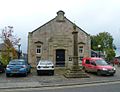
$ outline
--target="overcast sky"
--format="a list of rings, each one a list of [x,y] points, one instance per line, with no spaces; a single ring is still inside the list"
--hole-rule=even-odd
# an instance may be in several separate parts
[[[55,17],[56,17],[56,12],[60,10],[62,10],[65,12],[65,16],[70,20],[73,22],[74,22],[81,28],[89,34],[94,35],[99,33],[100,32],[108,32],[112,35],[114,39],[114,43],[117,47],[117,55],[120,55],[118,52],[120,52],[120,0],[0,0],[0,30],[4,28],[6,26],[13,26],[14,28],[14,32],[17,36],[21,38],[21,50],[22,48],[23,52],[27,52],[27,40],[28,32],[32,32],[35,29],[47,22]]]

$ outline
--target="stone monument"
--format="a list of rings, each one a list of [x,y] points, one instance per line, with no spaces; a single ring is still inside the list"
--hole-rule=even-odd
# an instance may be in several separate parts
[[[70,70],[69,68],[65,73],[64,76],[68,78],[88,78],[89,77],[81,68],[80,70],[80,66],[78,64],[78,31],[76,30],[76,26],[74,23],[73,28],[74,29],[72,33],[73,35],[73,64]]]

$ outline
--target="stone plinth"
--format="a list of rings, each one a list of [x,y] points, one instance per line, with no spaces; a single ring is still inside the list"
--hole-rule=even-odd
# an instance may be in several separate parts
[[[67,70],[65,74],[63,75],[67,78],[89,78],[89,75],[88,75],[83,71],[80,69],[78,70]]]

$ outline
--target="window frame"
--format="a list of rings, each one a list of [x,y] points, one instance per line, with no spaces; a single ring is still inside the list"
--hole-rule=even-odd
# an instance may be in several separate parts
[[[40,45],[36,47],[36,54],[41,54],[42,50],[42,46]]]
[[[84,46],[79,46],[79,53],[84,53]]]

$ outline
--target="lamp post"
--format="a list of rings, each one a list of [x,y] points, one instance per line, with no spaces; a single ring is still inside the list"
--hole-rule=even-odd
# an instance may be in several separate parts
[[[21,51],[20,53],[20,48],[21,44],[19,42],[18,44],[18,59],[20,59]]]
[[[101,45],[98,45],[99,53],[99,58],[101,56],[100,53],[100,51]]]

